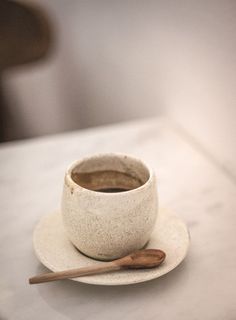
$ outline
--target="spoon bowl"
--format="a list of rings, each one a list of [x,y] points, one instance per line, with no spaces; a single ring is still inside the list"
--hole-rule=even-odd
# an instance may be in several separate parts
[[[157,249],[142,249],[144,250],[139,250],[128,255],[124,257],[113,261],[113,263],[118,264],[121,268],[130,269],[152,268],[159,266],[165,259],[166,255],[164,251]]]

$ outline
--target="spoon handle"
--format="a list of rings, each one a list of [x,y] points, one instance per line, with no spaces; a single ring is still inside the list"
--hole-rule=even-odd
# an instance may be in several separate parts
[[[53,281],[64,279],[72,278],[89,275],[95,274],[102,273],[115,270],[120,270],[121,266],[112,262],[107,262],[107,263],[86,267],[56,272],[51,272],[35,276],[29,279],[29,283],[31,284],[35,284]]]

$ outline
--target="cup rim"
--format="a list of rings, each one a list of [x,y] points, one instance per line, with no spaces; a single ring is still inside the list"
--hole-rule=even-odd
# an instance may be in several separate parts
[[[65,175],[65,182],[68,187],[73,189],[73,193],[76,189],[82,190],[86,192],[95,196],[110,196],[108,197],[115,196],[121,196],[137,192],[148,187],[152,182],[155,178],[155,175],[153,169],[140,159],[132,155],[123,153],[112,152],[109,152],[105,153],[96,153],[82,158],[73,162],[67,167]],[[118,192],[110,193],[93,190],[88,189],[78,184],[72,179],[71,174],[74,168],[82,162],[83,162],[92,158],[99,157],[103,157],[106,156],[110,156],[127,157],[136,161],[140,163],[147,169],[149,176],[146,182],[144,183],[140,186],[136,188],[122,192]]]

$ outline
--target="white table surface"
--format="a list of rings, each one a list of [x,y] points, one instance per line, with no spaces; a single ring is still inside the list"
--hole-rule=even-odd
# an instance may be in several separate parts
[[[184,135],[166,118],[159,119],[145,120],[75,132],[49,137],[2,145],[0,149],[0,265],[0,320],[55,319],[59,320],[72,319],[115,319],[202,320],[236,320],[236,244],[235,240],[236,226],[236,184],[210,160],[198,151]],[[175,211],[187,224],[190,230],[192,240],[188,256],[180,266],[170,273],[156,280],[130,286],[108,287],[80,284],[69,280],[32,286],[26,280],[31,276],[46,270],[35,257],[32,245],[32,235],[34,228],[41,216],[59,207],[64,171],[72,161],[91,153],[113,151],[128,153],[140,157],[154,167],[159,181],[159,197],[160,205]]]

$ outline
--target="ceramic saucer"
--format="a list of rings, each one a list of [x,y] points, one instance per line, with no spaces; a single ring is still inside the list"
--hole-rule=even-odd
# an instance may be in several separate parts
[[[186,226],[183,221],[175,216],[170,212],[160,208],[158,219],[147,248],[157,249],[161,249],[166,252],[166,259],[163,264],[156,268],[139,270],[126,270],[97,275],[86,276],[70,279],[75,281],[99,285],[127,285],[146,281],[157,278],[169,272],[179,265],[186,255],[189,245],[189,234]],[[64,229],[60,212],[57,211],[42,218],[36,227],[33,238],[35,252],[39,260],[48,268],[53,271],[57,271],[100,264],[106,262],[97,261],[86,256],[79,252],[68,239]]]

